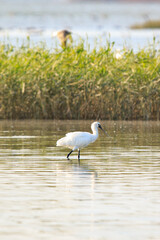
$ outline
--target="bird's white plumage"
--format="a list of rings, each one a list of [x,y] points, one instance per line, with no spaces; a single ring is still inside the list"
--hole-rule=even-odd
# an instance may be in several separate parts
[[[89,144],[95,141],[98,137],[98,125],[100,125],[101,124],[97,122],[93,122],[95,123],[92,123],[91,128],[93,132],[92,134],[88,132],[73,132],[67,133],[65,137],[62,138],[57,141],[57,146],[63,146],[72,149],[73,151],[79,149],[86,147]]]
[[[85,132],[71,132],[67,134],[66,135],[65,137],[58,140],[57,142],[57,146],[62,146],[67,147],[74,150],[79,149],[86,147],[89,143],[94,142],[94,139],[91,133]]]

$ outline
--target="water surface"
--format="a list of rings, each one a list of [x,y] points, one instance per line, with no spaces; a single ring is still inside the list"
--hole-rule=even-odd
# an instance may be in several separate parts
[[[97,141],[81,151],[81,162],[79,166],[76,152],[71,155],[71,161],[66,160],[66,155],[70,150],[56,147],[56,140],[63,136],[66,132],[78,130],[85,131],[90,131],[90,125],[91,121],[0,121],[0,186],[1,190],[0,203],[0,210],[1,214],[0,223],[0,239],[6,240],[21,239],[39,239],[61,239],[97,239],[95,240],[107,239],[117,240],[121,239],[125,240],[132,239],[141,240],[150,239],[158,240],[160,235],[160,126],[160,122],[112,122],[104,121],[102,124],[111,137],[107,137],[101,132]]]

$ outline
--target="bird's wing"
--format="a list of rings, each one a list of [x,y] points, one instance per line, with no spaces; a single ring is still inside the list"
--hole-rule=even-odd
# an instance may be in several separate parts
[[[75,135],[77,135],[77,133],[82,133],[80,132],[70,132],[66,134],[66,137],[71,137]]]
[[[88,144],[92,142],[92,134],[91,134],[87,132],[72,132],[67,134],[66,135],[66,136],[70,145],[80,147],[80,148],[83,147],[87,146]]]
[[[70,132],[66,134],[66,138],[67,137],[71,138],[69,137],[73,138],[78,136],[79,137],[87,137],[91,135],[91,134],[87,132],[82,132],[78,131],[76,132]]]

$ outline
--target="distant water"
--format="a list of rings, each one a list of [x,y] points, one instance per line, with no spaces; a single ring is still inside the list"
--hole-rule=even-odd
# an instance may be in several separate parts
[[[77,41],[81,38],[84,39],[88,38],[88,42],[93,48],[96,43],[99,45],[105,45],[106,41],[106,38],[116,42],[116,47],[121,48],[124,44],[129,47],[133,47],[135,49],[145,46],[155,37],[160,41],[160,29],[150,30],[131,30],[130,26],[136,23],[141,23],[149,19],[156,20],[160,19],[159,11],[160,9],[160,3],[141,4],[139,3],[134,4],[124,3],[101,3],[95,2],[83,3],[79,2],[75,3],[71,1],[58,1],[58,2],[47,0],[48,1],[40,0],[30,0],[26,2],[25,0],[1,0],[0,17],[0,40],[11,42],[15,44],[20,44],[29,35],[32,42],[37,43],[44,40],[50,48],[58,44],[57,38],[52,38],[52,35],[55,31],[63,29],[68,29],[72,31],[74,40]]]

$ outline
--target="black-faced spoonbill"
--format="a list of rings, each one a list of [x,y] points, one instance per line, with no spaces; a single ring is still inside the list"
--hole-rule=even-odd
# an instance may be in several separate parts
[[[108,135],[102,128],[100,123],[99,122],[95,122],[91,124],[91,128],[93,133],[92,134],[88,132],[73,132],[67,133],[65,137],[62,138],[57,141],[57,146],[63,146],[72,149],[67,156],[68,161],[69,159],[69,157],[72,152],[76,150],[78,150],[78,160],[80,160],[80,149],[81,149],[89,145],[89,144],[95,142],[98,137],[98,128],[99,128],[104,131],[105,134]]]

